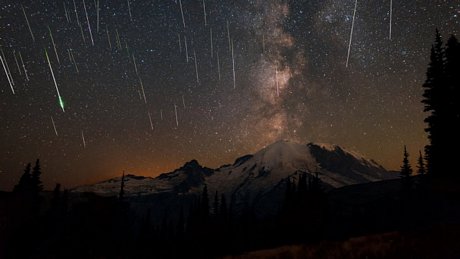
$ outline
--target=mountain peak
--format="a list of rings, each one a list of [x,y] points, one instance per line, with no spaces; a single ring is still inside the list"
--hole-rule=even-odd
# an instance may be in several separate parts
[[[183,168],[198,168],[202,167],[197,160],[194,159],[190,161],[185,163],[182,167]]]

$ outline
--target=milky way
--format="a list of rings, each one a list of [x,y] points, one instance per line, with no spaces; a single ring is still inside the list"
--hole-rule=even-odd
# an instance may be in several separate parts
[[[231,162],[238,156],[253,152],[279,139],[289,139],[305,143],[312,141],[334,143],[356,150],[394,170],[400,164],[401,148],[405,143],[414,155],[426,144],[421,99],[422,85],[435,28],[439,28],[445,36],[458,33],[460,5],[445,1],[415,0],[399,1],[381,0],[358,1],[348,68],[346,62],[355,1],[330,0],[294,1],[271,0],[239,1],[208,0],[150,1],[131,0],[127,1],[24,1],[0,0],[0,42],[4,64],[0,78],[0,188],[11,188],[20,175],[25,163],[41,157],[45,181],[49,187],[57,181],[69,186],[95,181],[120,174],[124,170],[138,174],[154,176],[177,167],[190,159],[198,159],[202,164],[212,167]],[[64,98],[61,109],[50,68],[52,67],[60,93]],[[44,49],[48,52],[49,64]]]

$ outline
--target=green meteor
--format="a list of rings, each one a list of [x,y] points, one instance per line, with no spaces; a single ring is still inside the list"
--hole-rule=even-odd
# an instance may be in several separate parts
[[[47,52],[45,48],[45,54],[50,70],[55,86],[57,93],[59,101],[59,104],[64,113],[65,112],[64,103],[64,102],[60,94],[56,79],[54,73],[54,72],[52,68],[50,60]]]

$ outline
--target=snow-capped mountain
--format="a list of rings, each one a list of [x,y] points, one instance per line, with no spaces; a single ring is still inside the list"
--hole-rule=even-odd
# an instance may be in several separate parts
[[[395,174],[390,173],[377,163],[354,152],[348,151],[336,145],[310,143],[306,145],[299,144],[288,141],[279,141],[266,147],[253,155],[247,155],[239,158],[231,165],[226,165],[216,169],[212,169],[201,166],[196,160],[192,160],[173,172],[163,174],[155,178],[125,175],[125,196],[139,196],[170,193],[171,194],[183,195],[200,193],[204,185],[208,186],[210,194],[217,192],[237,201],[254,202],[261,199],[274,191],[283,189],[286,180],[290,178],[296,178],[299,173],[316,174],[326,188],[336,188],[349,185],[395,178]],[[122,177],[118,177],[92,185],[83,186],[75,188],[73,192],[92,192],[102,195],[118,195]]]

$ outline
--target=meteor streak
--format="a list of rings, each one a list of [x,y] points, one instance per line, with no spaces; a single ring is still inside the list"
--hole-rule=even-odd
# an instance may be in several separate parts
[[[52,33],[50,28],[48,25],[48,29],[50,36],[51,40],[54,50],[58,63],[59,65],[60,63],[60,61],[58,53],[56,47]]]
[[[86,148],[86,143],[84,133],[85,132],[81,131],[82,143],[83,141],[83,147]]]
[[[57,84],[53,69],[47,52],[45,48],[45,54],[50,70],[56,90],[58,96],[59,104],[64,113],[65,112],[64,103],[64,102],[61,96],[59,91],[58,84]]]
[[[149,123],[150,121],[151,130],[154,130],[153,124],[150,112],[148,110]]]
[[[181,0],[179,0],[179,4],[181,13],[181,15],[183,23],[183,27],[186,28],[185,20],[183,10],[182,4]]]
[[[390,18],[389,33],[389,38],[391,41],[392,37],[392,20],[393,16],[392,18],[393,14],[393,0],[390,0],[390,15],[389,20]]]
[[[21,52],[19,52],[19,55],[22,65],[26,78],[27,81],[29,81],[28,73],[27,72],[22,56]]]
[[[233,84],[235,90],[236,87],[236,82],[235,65],[234,50],[233,39],[231,42],[231,50],[232,62],[233,78]]]
[[[86,16],[87,23],[90,36],[91,41],[93,46],[94,46],[94,42],[92,33],[90,24],[89,19],[88,13],[86,8],[85,1],[83,0],[83,5]]]
[[[57,137],[58,135],[58,134],[54,120],[52,116],[51,115],[51,120],[54,130],[54,131],[56,135]]]
[[[35,38],[32,30],[27,16],[23,5],[21,5],[22,9],[27,25],[29,29],[29,31],[33,40],[33,42],[35,42]]]
[[[356,14],[358,0],[355,0],[355,5],[354,10],[352,23],[350,35],[348,50],[346,65],[347,68],[349,64],[350,53],[351,51],[351,47],[353,35],[354,26]]]
[[[6,75],[10,86],[13,94],[15,94],[14,88],[9,75],[4,62],[2,55],[0,55],[0,60],[4,69]]]
[[[175,114],[176,124],[177,128],[179,124],[178,119],[177,106],[178,105],[174,104]]]

